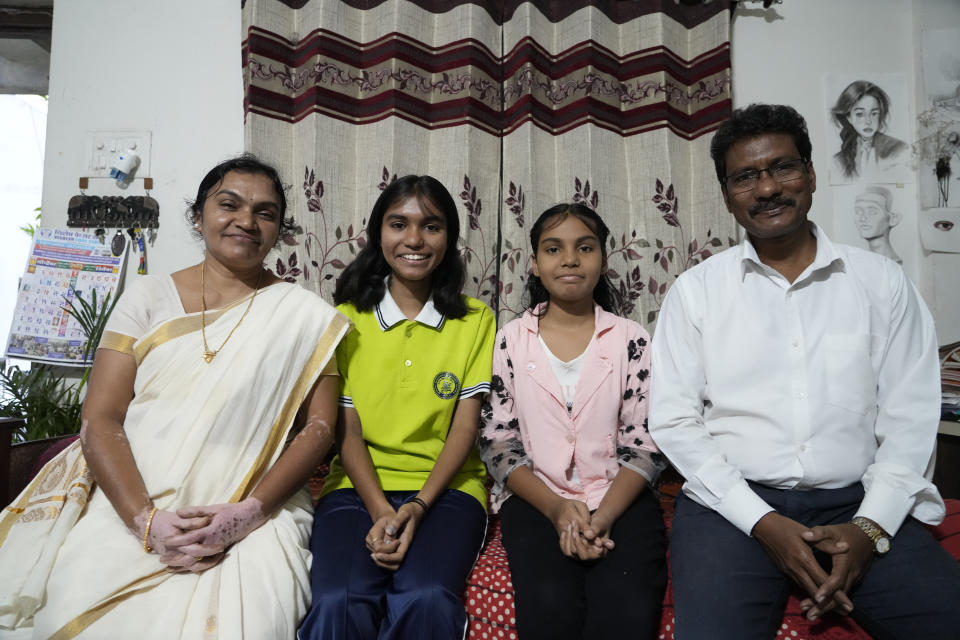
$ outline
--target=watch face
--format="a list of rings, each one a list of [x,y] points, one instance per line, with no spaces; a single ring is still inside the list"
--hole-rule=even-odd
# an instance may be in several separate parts
[[[884,554],[888,552],[890,548],[890,543],[888,538],[884,537],[881,537],[876,540],[875,547],[876,552],[880,554]]]

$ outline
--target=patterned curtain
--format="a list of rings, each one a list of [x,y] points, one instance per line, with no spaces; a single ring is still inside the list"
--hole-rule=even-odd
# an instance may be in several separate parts
[[[296,281],[330,299],[336,276],[363,244],[366,218],[379,192],[397,176],[428,173],[440,179],[463,206],[460,245],[469,270],[466,292],[487,302],[504,322],[522,310],[522,296],[530,263],[529,228],[541,211],[558,202],[579,201],[598,210],[613,232],[608,247],[610,276],[626,301],[625,313],[652,328],[665,292],[680,272],[734,242],[735,222],[723,206],[709,154],[709,135],[730,112],[729,1],[653,0],[246,0],[243,8],[246,148],[277,165],[292,184],[291,210],[304,230],[271,259],[279,276]]]

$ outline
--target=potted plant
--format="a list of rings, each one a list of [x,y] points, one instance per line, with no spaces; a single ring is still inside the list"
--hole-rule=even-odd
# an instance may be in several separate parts
[[[90,301],[85,300],[80,291],[74,290],[75,302],[68,299],[63,309],[80,324],[86,339],[83,354],[84,367],[79,382],[58,373],[55,367],[45,364],[34,364],[26,372],[18,366],[7,367],[5,362],[0,359],[0,417],[20,419],[9,423],[12,428],[13,447],[8,436],[0,433],[0,448],[9,447],[9,471],[0,468],[4,478],[10,478],[10,495],[0,497],[8,499],[16,495],[25,483],[37,458],[59,440],[71,437],[79,432],[84,389],[89,376],[94,354],[107,320],[116,303],[116,298],[109,293],[98,302],[96,290],[92,291]],[[0,454],[0,461],[7,457]]]

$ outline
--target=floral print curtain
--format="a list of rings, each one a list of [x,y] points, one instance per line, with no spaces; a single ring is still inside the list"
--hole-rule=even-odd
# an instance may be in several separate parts
[[[243,11],[246,148],[277,165],[291,181],[290,208],[303,230],[270,259],[277,273],[331,298],[336,277],[364,243],[365,220],[380,190],[399,175],[429,173],[443,182],[461,205],[461,250],[468,267],[467,293],[487,302],[504,322],[522,311],[524,287],[530,265],[529,228],[541,211],[558,202],[577,200],[597,210],[612,230],[608,251],[609,275],[626,300],[625,314],[652,328],[665,292],[681,271],[734,243],[735,223],[723,205],[709,153],[710,134],[730,112],[729,0],[532,0],[245,0]]]

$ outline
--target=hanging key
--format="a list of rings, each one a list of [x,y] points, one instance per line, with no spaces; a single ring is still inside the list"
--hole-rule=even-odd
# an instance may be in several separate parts
[[[117,229],[116,233],[113,238],[111,244],[111,251],[114,257],[122,256],[126,243],[126,239],[123,233],[120,229]]]

